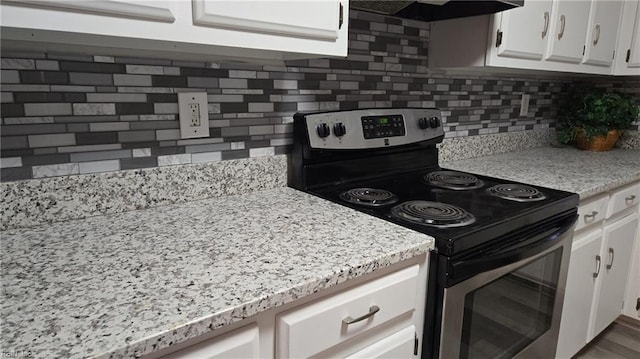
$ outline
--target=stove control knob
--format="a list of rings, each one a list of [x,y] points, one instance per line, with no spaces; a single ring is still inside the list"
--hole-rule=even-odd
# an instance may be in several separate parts
[[[316,130],[319,137],[324,138],[330,135],[330,128],[326,123],[322,123],[318,125],[317,124]]]
[[[427,129],[429,126],[429,120],[426,118],[421,118],[418,120],[418,124],[420,128],[421,129]]]
[[[429,118],[429,126],[432,128],[436,128],[440,126],[440,120],[435,116]]]
[[[333,127],[333,132],[336,137],[340,137],[346,134],[346,128],[344,124],[340,122],[339,123],[335,123]]]

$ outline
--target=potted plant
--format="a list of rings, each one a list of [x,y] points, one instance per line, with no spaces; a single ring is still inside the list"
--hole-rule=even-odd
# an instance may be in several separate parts
[[[639,110],[633,98],[615,92],[595,92],[583,89],[574,88],[569,91],[564,103],[561,107],[559,124],[557,133],[559,142],[564,143],[571,143],[582,150],[603,151],[610,150],[624,130],[629,128],[638,118]]]

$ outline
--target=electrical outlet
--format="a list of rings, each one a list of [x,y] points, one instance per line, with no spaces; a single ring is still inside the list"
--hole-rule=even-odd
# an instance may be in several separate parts
[[[178,93],[179,115],[180,125],[180,132],[181,138],[192,138],[209,137],[209,132],[208,109],[207,96],[206,92],[187,92],[183,93]]]
[[[530,95],[528,94],[522,94],[520,108],[520,114],[518,115],[526,117],[528,114],[529,109],[529,105]]]
[[[201,122],[200,111],[200,105],[197,103],[189,103],[188,106],[190,114],[191,125],[192,127],[196,127],[200,126]]]

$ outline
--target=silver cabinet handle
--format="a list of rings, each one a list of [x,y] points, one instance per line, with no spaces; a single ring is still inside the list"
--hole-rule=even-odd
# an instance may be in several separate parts
[[[626,203],[627,202],[633,202],[637,197],[636,195],[632,195],[625,198]]]
[[[584,217],[586,223],[589,219],[595,219],[595,218],[599,212],[595,211],[593,211],[589,214],[585,214]]]
[[[593,41],[593,45],[596,46],[598,44],[600,35],[600,24],[596,24],[594,31],[595,31],[596,35],[595,34],[595,39]]]
[[[375,315],[380,309],[378,306],[374,305],[369,308],[369,312],[361,316],[356,318],[352,318],[351,316],[348,316],[341,321],[346,325],[347,325],[362,321]]]
[[[613,248],[609,248],[608,253],[609,251],[610,263],[606,265],[606,269],[609,270],[612,268],[614,260],[614,250]]]
[[[561,15],[560,17],[561,27],[560,31],[558,34],[558,38],[559,40],[562,39],[565,29],[566,18],[565,15]]]
[[[593,277],[596,278],[598,277],[600,271],[601,263],[601,259],[600,255],[596,255],[596,271],[593,273]]]
[[[547,35],[549,24],[549,12],[545,11],[543,17],[544,15],[544,25],[542,33],[542,38],[545,38],[546,34]]]

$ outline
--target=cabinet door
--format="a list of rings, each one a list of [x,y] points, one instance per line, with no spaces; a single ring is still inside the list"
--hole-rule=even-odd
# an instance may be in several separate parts
[[[410,326],[379,341],[345,358],[346,359],[381,359],[386,358],[390,359],[397,358],[411,358],[414,352],[415,334],[415,326]]]
[[[552,4],[550,0],[542,1],[527,1],[523,7],[509,10],[501,13],[495,16],[500,17],[500,30],[502,34],[502,40],[497,51],[497,56],[526,59],[542,59],[544,52],[547,39],[550,36],[549,31]]]
[[[256,324],[250,326],[235,330],[229,333],[203,342],[184,349],[164,357],[161,359],[211,359],[234,358],[259,358],[259,343],[258,328]]]
[[[550,29],[549,48],[546,60],[578,63],[582,61],[584,50],[589,14],[591,5],[589,1],[558,0],[554,2],[552,20]]]
[[[593,0],[591,7],[590,23],[587,33],[586,46],[584,59],[583,63],[603,66],[610,66],[613,62],[620,19],[623,1],[615,1]]]
[[[630,264],[631,254],[633,244],[637,234],[638,220],[636,212],[631,214],[604,227],[604,240],[602,249],[603,265],[601,285],[597,293],[595,312],[592,314],[593,322],[589,340],[596,336],[619,316],[622,310]]]
[[[338,40],[338,31],[342,24],[340,19],[341,5],[339,0],[327,1],[312,0],[308,1],[295,1],[291,0],[277,1],[255,1],[219,0],[193,0],[193,12],[194,24],[202,26],[237,30],[256,33],[263,33],[303,38],[312,38],[333,41]]]
[[[602,242],[602,230],[599,229],[588,233],[583,233],[575,238],[571,254],[559,334],[557,353],[556,358],[569,358],[579,351],[587,342],[588,329],[592,303],[597,280],[601,276],[604,269],[602,260],[599,256]]]
[[[635,68],[640,68],[640,4],[636,4],[636,8],[634,25],[632,35],[631,43],[629,49],[629,54],[628,67]]]

